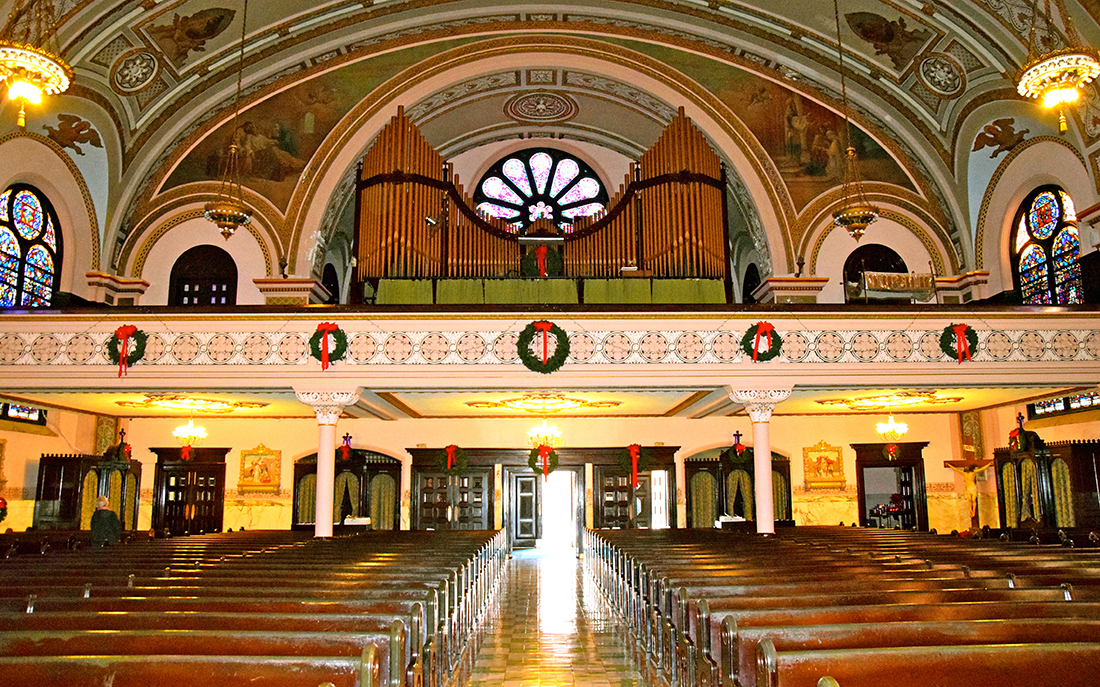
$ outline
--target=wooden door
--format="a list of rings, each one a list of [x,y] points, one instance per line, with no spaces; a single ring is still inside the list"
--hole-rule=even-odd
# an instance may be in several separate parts
[[[513,548],[529,548],[534,547],[541,533],[541,506],[540,497],[542,476],[535,474],[512,474],[511,502]]]
[[[159,534],[166,533],[174,536],[192,534],[219,532],[223,530],[224,496],[226,469],[224,458],[229,448],[192,448],[189,460],[182,460],[179,448],[151,448],[158,457],[154,482],[153,529]]]
[[[604,467],[596,467],[596,479],[599,491],[595,505],[596,511],[596,528],[648,528],[651,522],[652,512],[652,492],[649,473],[638,473],[639,485],[637,491],[632,488],[630,475],[620,468]]]
[[[492,512],[491,487],[491,471],[486,469],[471,469],[459,475],[449,475],[439,472],[418,472],[417,485],[418,489],[417,528],[441,530],[446,529],[466,530],[489,529]]]

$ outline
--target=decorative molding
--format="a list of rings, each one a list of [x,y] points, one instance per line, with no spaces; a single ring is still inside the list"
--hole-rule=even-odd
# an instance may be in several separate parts
[[[319,425],[335,425],[346,406],[352,405],[360,399],[356,391],[296,391],[296,395],[300,401],[310,406],[314,410]]]
[[[792,389],[765,389],[744,390],[727,387],[727,391],[731,400],[743,404],[750,417],[753,424],[769,422],[772,412],[777,404],[790,396]]]

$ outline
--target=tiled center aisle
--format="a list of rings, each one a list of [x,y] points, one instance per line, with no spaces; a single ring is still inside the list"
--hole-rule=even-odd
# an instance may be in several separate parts
[[[482,629],[468,687],[572,686],[583,687],[642,687],[646,684],[631,662],[629,651],[623,641],[623,628],[594,585],[585,575],[572,549],[550,551],[532,550],[515,552]]]

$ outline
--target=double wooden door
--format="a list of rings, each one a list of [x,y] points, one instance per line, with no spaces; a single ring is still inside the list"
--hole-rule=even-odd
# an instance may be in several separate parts
[[[179,448],[159,449],[155,447],[152,451],[158,455],[158,461],[156,466],[153,511],[153,529],[159,534],[180,535],[219,532],[223,530],[224,498],[226,471],[225,457],[229,448],[191,448],[189,460],[182,460]]]
[[[450,530],[475,530],[491,528],[493,510],[492,499],[492,469],[474,469],[467,470],[458,475],[449,475],[443,472],[419,472],[417,480],[417,529]]]
[[[651,477],[650,473],[639,473],[638,477],[639,485],[637,489],[632,488],[631,475],[621,468],[599,466],[595,468],[598,491],[594,505],[596,511],[595,524],[596,528],[647,528],[651,527],[652,502]]]

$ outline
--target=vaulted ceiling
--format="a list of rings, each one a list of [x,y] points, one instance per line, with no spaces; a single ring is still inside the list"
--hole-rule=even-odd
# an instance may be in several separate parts
[[[350,146],[358,156],[370,141],[360,130],[376,113],[391,115],[403,104],[431,142],[471,182],[491,151],[538,139],[566,140],[588,151],[615,185],[633,159],[650,146],[677,107],[687,102],[731,113],[729,126],[775,159],[787,138],[842,110],[833,2],[796,0],[737,2],[719,0],[501,3],[465,0],[356,1],[254,0],[245,9],[243,0],[57,0],[63,16],[58,33],[61,51],[77,73],[73,88],[27,126],[77,150],[83,143],[72,130],[55,135],[50,129],[60,111],[90,119],[102,136],[109,167],[103,254],[115,255],[153,198],[213,177],[215,153],[232,135],[242,28],[245,38],[240,119],[254,126],[253,137],[279,154],[248,186],[269,202],[271,215],[292,215],[300,199],[292,189],[338,157],[330,151]],[[958,245],[957,224],[966,220],[953,196],[960,152],[972,143],[958,139],[964,118],[985,104],[1016,99],[1012,77],[1028,57],[1028,40],[1065,44],[1063,32],[1032,21],[1032,0],[961,0],[949,3],[908,0],[841,0],[839,25],[853,122],[886,151],[871,177],[920,194]],[[1085,41],[1100,37],[1098,0],[1069,1],[1070,11]],[[1087,146],[1100,140],[1100,102],[1093,93],[1075,114]],[[787,183],[789,212],[801,211],[819,189]],[[333,213],[346,201],[353,165],[342,162],[343,190],[329,188]],[[813,146],[824,142],[829,124],[820,124]]]

